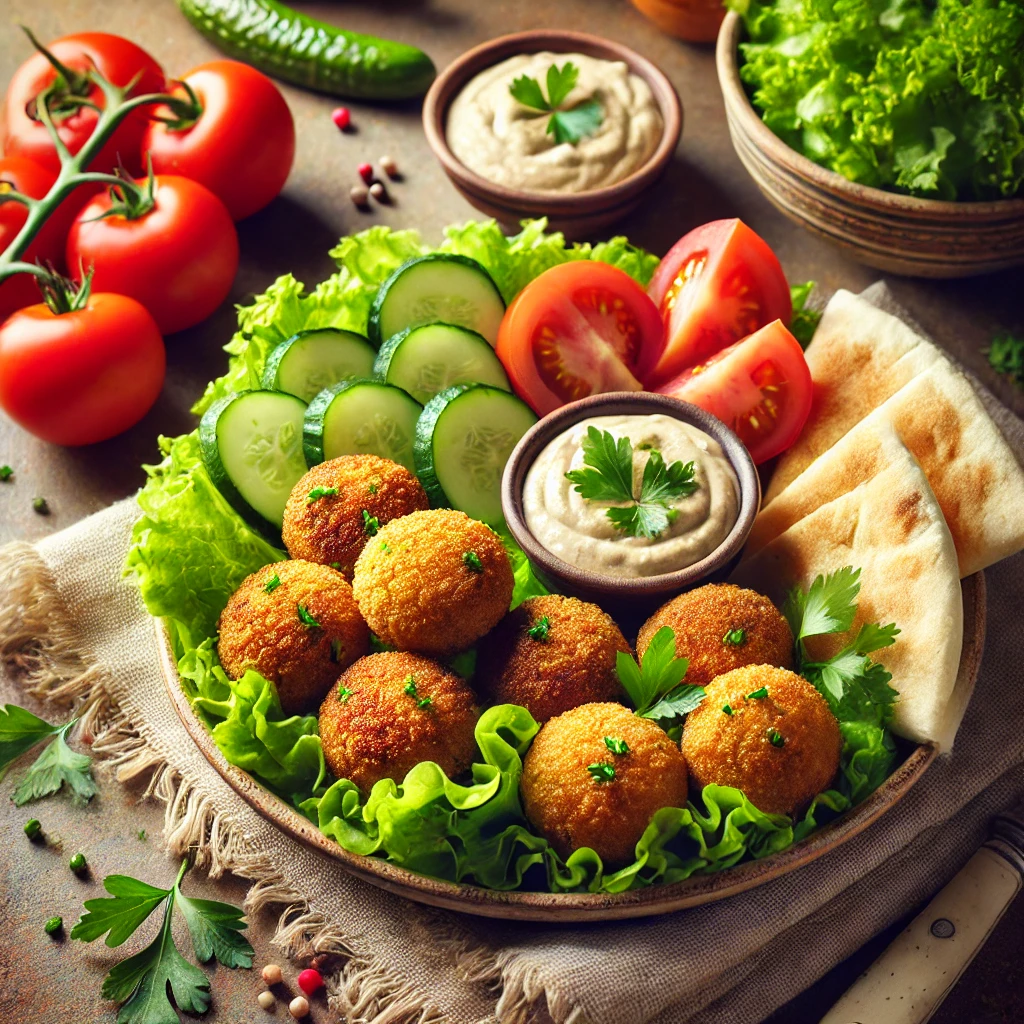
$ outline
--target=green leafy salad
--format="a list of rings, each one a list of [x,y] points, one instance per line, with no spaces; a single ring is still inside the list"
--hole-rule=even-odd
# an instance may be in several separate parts
[[[791,147],[852,181],[932,199],[989,200],[1020,195],[1024,173],[1024,6],[1017,0],[725,0],[743,19],[749,41],[742,44],[741,76],[766,124]]]
[[[485,709],[474,728],[479,755],[468,777],[456,783],[431,762],[418,763],[399,784],[384,778],[364,794],[349,780],[332,778],[326,767],[315,715],[285,717],[274,685],[252,669],[232,681],[218,662],[216,633],[219,614],[242,580],[265,565],[283,560],[286,553],[249,528],[214,485],[201,459],[197,433],[159,440],[164,461],[148,470],[125,572],[137,583],[149,612],[167,623],[184,691],[225,757],[298,810],[350,852],[379,856],[418,873],[495,888],[615,892],[715,871],[783,850],[872,791],[891,771],[896,754],[887,726],[895,697],[887,674],[868,654],[893,641],[895,627],[865,627],[850,646],[826,662],[812,662],[804,647],[808,637],[850,629],[859,588],[857,571],[842,570],[791,596],[784,611],[796,638],[795,667],[820,689],[839,720],[844,744],[836,789],[819,794],[801,819],[761,812],[736,788],[707,785],[697,803],[658,810],[636,847],[636,861],[611,873],[591,848],[578,849],[565,860],[531,830],[521,807],[519,786],[524,756],[540,726],[524,708],[506,703]],[[311,291],[287,274],[239,313],[240,328],[227,347],[231,357],[226,375],[211,383],[194,409],[199,413],[226,396],[259,386],[269,351],[299,331],[328,327],[364,332],[379,285],[407,259],[430,251],[415,233],[376,227],[341,241],[332,253],[340,270]],[[493,277],[506,301],[547,268],[569,260],[594,259],[615,265],[646,285],[658,260],[618,238],[602,244],[569,246],[539,220],[508,239],[492,221],[449,228],[439,251],[477,259]],[[661,630],[639,661],[620,653],[616,672],[636,712],[677,737],[686,713],[700,704],[705,691],[686,682],[687,661],[676,657],[672,630]],[[641,517],[664,518],[663,491],[686,490],[684,466],[658,469]],[[505,537],[516,580],[512,604],[546,593],[521,551]],[[471,652],[449,662],[454,670],[470,677],[474,660]],[[545,642],[549,625],[543,618],[530,631],[536,642]],[[743,644],[741,630],[722,642]]]

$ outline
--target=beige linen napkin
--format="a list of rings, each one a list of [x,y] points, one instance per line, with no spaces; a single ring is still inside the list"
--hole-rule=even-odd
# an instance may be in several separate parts
[[[0,653],[29,667],[27,686],[53,698],[92,701],[86,724],[97,736],[93,751],[124,778],[151,772],[150,791],[168,807],[165,839],[172,854],[199,844],[201,862],[215,874],[228,869],[254,881],[246,906],[252,915],[275,903],[287,905],[276,939],[295,955],[331,949],[345,955],[345,969],[328,981],[332,1007],[354,1024],[525,1022],[550,1016],[560,1024],[673,1024],[698,1019],[705,1024],[754,1024],[928,896],[954,874],[985,836],[990,817],[1024,798],[1024,692],[1017,669],[1024,646],[1024,555],[988,570],[988,641],[979,683],[952,755],[937,762],[901,805],[848,844],[811,865],[748,893],[691,911],[620,924],[556,927],[484,920],[425,908],[388,894],[348,875],[340,866],[286,838],[239,799],[191,743],[167,697],[160,672],[153,623],[134,589],[119,577],[136,506],[127,500],[33,546],[15,543],[0,551]],[[1019,457],[1024,451],[1024,425],[983,393]],[[864,295],[886,308],[890,301],[883,288]]]

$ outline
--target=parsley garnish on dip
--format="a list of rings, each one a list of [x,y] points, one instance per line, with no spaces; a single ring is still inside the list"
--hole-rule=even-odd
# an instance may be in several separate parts
[[[625,63],[602,60],[581,54],[536,53],[516,55],[482,71],[468,82],[450,105],[445,135],[452,152],[468,168],[488,180],[510,188],[571,194],[608,186],[627,178],[647,161],[657,147],[663,133],[662,115],[647,83],[629,71]]]
[[[697,428],[667,415],[598,416],[579,422],[550,441],[528,471],[523,488],[523,512],[528,527],[538,541],[554,555],[579,568],[614,577],[641,578],[686,568],[712,552],[723,542],[739,518],[739,484],[731,465],[716,440]]]

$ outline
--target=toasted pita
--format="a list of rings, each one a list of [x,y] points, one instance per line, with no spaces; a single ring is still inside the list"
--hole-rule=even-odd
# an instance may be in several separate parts
[[[906,323],[847,291],[841,289],[831,299],[806,354],[814,386],[814,397],[810,414],[797,441],[781,456],[765,494],[764,503],[769,503],[809,465],[859,422],[921,372],[945,357],[937,347],[914,332]]]
[[[837,652],[864,622],[896,623],[901,631],[894,645],[872,655],[886,666],[900,695],[892,726],[895,733],[918,742],[935,742],[942,749],[950,748],[969,696],[956,691],[963,630],[963,609],[955,549],[943,515],[924,475],[908,450],[893,451],[890,463],[875,476],[797,522],[735,571],[732,581],[765,593],[779,603],[793,584],[809,586],[815,578],[848,565],[861,568],[858,614],[850,633],[819,638],[809,644],[815,657],[828,657]]]
[[[849,431],[789,484],[757,517],[746,549],[749,557],[802,518],[877,474],[891,462],[901,441],[918,461],[939,503],[957,550],[960,577],[972,574],[1024,548],[1024,471],[967,379],[944,359],[935,362]]]

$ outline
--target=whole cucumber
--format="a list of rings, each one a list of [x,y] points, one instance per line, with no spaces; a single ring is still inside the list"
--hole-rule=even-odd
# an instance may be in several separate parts
[[[347,31],[301,14],[277,0],[175,0],[192,25],[227,54],[293,84],[341,96],[371,99],[403,99],[424,94],[436,74],[432,60],[416,47]]]

